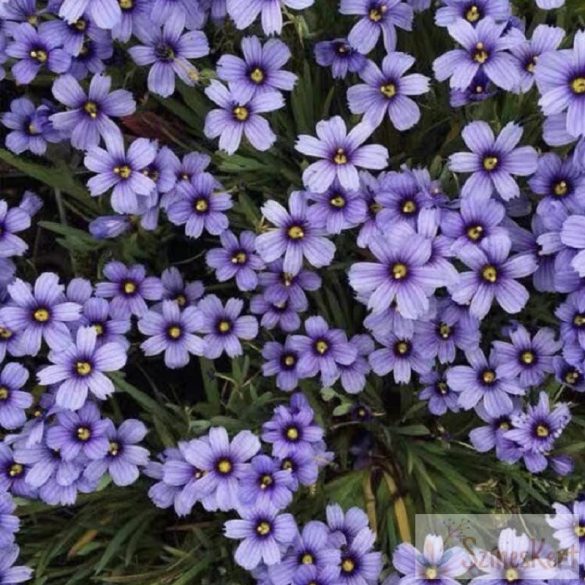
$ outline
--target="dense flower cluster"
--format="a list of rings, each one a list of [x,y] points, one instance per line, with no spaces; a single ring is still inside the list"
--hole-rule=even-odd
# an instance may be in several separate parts
[[[31,570],[16,566],[14,495],[64,507],[108,484],[127,487],[143,475],[154,480],[148,493],[155,506],[189,516],[198,502],[206,512],[231,512],[224,535],[237,542],[234,560],[263,585],[375,585],[383,573],[384,558],[375,548],[376,535],[364,510],[328,504],[325,519],[301,523],[287,510],[301,488],[313,488],[337,456],[326,446],[326,427],[309,402],[328,396],[369,413],[384,401],[357,403],[351,396],[376,394],[375,379],[406,388],[426,404],[428,417],[468,413],[468,447],[533,474],[571,475],[575,462],[562,448],[574,398],[585,390],[585,30],[572,33],[546,23],[527,27],[508,0],[443,0],[433,14],[436,27],[444,31],[448,50],[431,55],[433,77],[417,72],[417,60],[399,45],[419,14],[432,8],[427,0],[340,0],[338,9],[345,37],[311,39],[310,53],[325,80],[336,80],[323,118],[290,130],[282,118],[290,106],[300,121],[296,90],[310,75],[296,68],[296,56],[284,40],[287,26],[306,27],[301,15],[319,5],[317,0],[85,0],[0,0],[0,83],[15,83],[2,118],[5,148],[44,175],[35,165],[39,156],[51,161],[71,155],[75,171],[84,181],[92,211],[80,214],[94,243],[108,247],[144,231],[158,243],[168,236],[196,249],[200,271],[220,285],[188,280],[180,262],[157,271],[144,255],[109,253],[92,278],[32,270],[20,259],[30,249],[24,233],[42,208],[42,198],[26,190],[18,204],[0,198],[0,583],[8,585],[30,579]],[[215,422],[152,458],[144,445],[150,427],[109,407],[128,363],[139,360],[175,370],[206,360],[236,360],[240,355],[253,360],[258,375],[291,396],[253,429],[235,432]],[[452,109],[474,107],[498,97],[531,95],[542,114],[542,141],[535,147],[522,117],[506,123],[466,117],[461,132],[463,146],[423,168],[392,151],[384,133],[403,133],[416,127],[445,81]],[[248,211],[220,162],[270,154],[280,147],[300,164],[289,188],[256,200]],[[179,95],[196,95],[201,143],[195,151],[189,142],[165,142],[161,133],[131,133],[148,98],[163,103]],[[461,575],[464,551],[444,548],[442,537],[429,534],[423,553],[403,542],[391,559],[403,585],[425,580],[451,584]],[[355,302],[351,327],[323,314],[322,283],[332,276],[345,279]],[[585,546],[583,502],[576,502],[572,510],[558,503],[552,523],[562,547]],[[526,537],[503,531],[499,542],[504,561],[483,579],[504,583],[531,578],[504,557],[512,550],[527,553]],[[142,84],[140,97],[132,92],[116,63],[127,63]],[[215,47],[214,31],[228,24],[237,31],[234,42]],[[538,9],[559,9],[563,0],[537,0]],[[329,107],[338,88],[347,88],[337,112]],[[547,301],[535,311],[536,297]]]

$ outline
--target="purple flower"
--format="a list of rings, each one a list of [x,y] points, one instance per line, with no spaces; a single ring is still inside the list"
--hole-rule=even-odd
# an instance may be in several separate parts
[[[363,510],[357,507],[352,507],[344,513],[343,509],[337,504],[329,504],[326,508],[326,514],[327,522],[330,532],[330,538],[335,538],[340,537],[340,542],[349,542],[353,540],[362,529],[368,526],[369,522],[367,515]]]
[[[468,88],[476,75],[480,72],[484,73],[489,80],[502,89],[510,91],[516,88],[520,81],[521,72],[518,60],[505,51],[523,42],[524,38],[521,34],[504,33],[508,26],[507,22],[496,24],[491,17],[485,17],[475,27],[469,22],[463,19],[459,19],[448,27],[449,33],[463,48],[449,51],[436,59],[433,64],[433,69],[436,78],[441,82],[450,77],[450,88],[464,90]]]
[[[393,231],[373,238],[368,246],[378,262],[359,262],[352,265],[349,271],[349,281],[352,288],[367,301],[368,307],[375,313],[383,313],[395,301],[399,314],[409,319],[419,318],[429,310],[429,298],[437,288],[444,284],[442,276],[434,269],[428,265],[432,251],[431,242],[423,236],[413,233],[403,224],[397,224]]]
[[[585,215],[571,215],[563,222],[560,237],[562,244],[574,250],[579,250],[574,256],[571,261],[571,266],[578,274],[581,277],[585,275],[585,238],[583,232],[583,227],[585,224]]]
[[[438,585],[456,585],[458,578],[468,571],[469,558],[465,549],[456,546],[445,550],[443,539],[440,535],[428,534],[425,538],[422,554],[411,543],[401,543],[394,551],[392,558],[392,564],[403,576],[398,583],[402,585],[422,585],[430,581]]]
[[[13,451],[10,446],[4,443],[0,443],[0,492],[10,491],[15,496],[19,496],[27,498],[35,498],[37,494],[37,490],[28,484],[25,480],[28,470],[28,466],[16,462]]]
[[[301,324],[300,318],[298,313],[306,310],[308,306],[306,303],[298,304],[292,299],[288,299],[281,303],[272,302],[267,300],[264,295],[255,295],[250,302],[250,311],[255,314],[262,316],[260,326],[270,330],[280,326],[281,331],[290,332],[298,330]]]
[[[492,19],[496,22],[507,22],[511,13],[509,0],[444,0],[443,5],[437,11],[435,17],[435,23],[439,26],[446,27],[456,22],[462,18],[474,25],[478,23],[482,18],[488,17]]]
[[[96,296],[110,299],[111,315],[116,318],[126,317],[130,314],[140,317],[148,310],[145,300],[158,301],[162,298],[162,286],[160,280],[155,277],[146,277],[145,266],[137,264],[128,267],[120,262],[112,261],[105,265],[103,269],[103,274],[111,282],[101,282],[96,285]]]
[[[519,255],[509,258],[511,244],[508,238],[493,236],[484,240],[480,246],[463,248],[459,252],[459,257],[472,270],[461,274],[459,280],[449,288],[453,300],[459,304],[469,305],[470,313],[479,319],[483,319],[488,313],[495,298],[504,311],[511,314],[518,313],[525,305],[529,298],[529,294],[525,287],[514,280],[526,276],[534,272],[537,268],[536,261],[533,257],[525,255]]]
[[[540,328],[532,338],[526,328],[518,324],[509,334],[512,344],[496,340],[493,344],[499,371],[507,378],[518,378],[521,386],[525,387],[538,385],[542,383],[547,375],[553,372],[553,356],[560,350],[562,343],[556,340],[554,331],[549,328]]]
[[[195,304],[204,294],[204,287],[201,281],[184,282],[181,272],[175,267],[171,267],[164,270],[161,276],[161,283],[163,287],[162,298],[174,301],[182,308],[186,306]]]
[[[144,169],[150,165],[156,156],[156,144],[144,138],[138,138],[131,144],[126,154],[121,133],[117,131],[104,135],[106,150],[96,146],[92,147],[87,153],[84,160],[84,164],[89,170],[98,174],[87,181],[87,185],[93,197],[99,196],[112,188],[111,203],[113,209],[119,213],[138,213],[141,205],[139,198],[143,200],[155,189],[155,185],[151,178],[144,174]]]
[[[383,347],[372,352],[368,358],[373,371],[379,376],[384,376],[392,371],[396,383],[408,383],[412,375],[412,370],[420,374],[428,373],[431,369],[432,364],[421,351],[416,337],[410,336],[399,337],[389,331],[384,334],[373,333],[376,339]]]
[[[56,131],[49,119],[53,111],[45,105],[35,108],[34,104],[26,98],[19,98],[11,101],[9,112],[5,112],[2,116],[2,124],[13,131],[6,136],[6,147],[16,154],[20,154],[28,150],[37,155],[43,155],[46,151],[48,142],[55,143],[62,141],[61,133]]]
[[[555,515],[546,517],[546,521],[549,526],[555,530],[553,536],[559,543],[560,549],[568,549],[572,559],[585,557],[585,539],[581,535],[585,526],[585,501],[574,501],[571,507],[558,503],[553,504]]]
[[[1,549],[0,552],[0,582],[4,585],[12,585],[30,580],[32,578],[33,572],[29,567],[23,566],[13,566],[19,556],[20,552],[18,546],[14,545]]]
[[[105,216],[99,217],[91,221],[89,225],[89,233],[96,239],[100,240],[104,239],[115,238],[122,234],[129,232],[132,228],[131,218],[128,214],[123,216],[117,215]]]
[[[13,33],[14,41],[7,46],[5,54],[18,60],[12,67],[12,74],[18,84],[28,84],[37,77],[43,67],[54,73],[64,73],[69,69],[71,62],[71,56],[60,47],[61,43],[60,39],[50,34],[45,24],[41,24],[38,30],[28,23],[24,23],[14,28]]]
[[[129,53],[136,63],[141,66],[152,64],[147,81],[149,90],[163,97],[171,96],[175,89],[175,74],[188,86],[194,86],[199,77],[198,70],[187,59],[203,57],[209,53],[209,46],[205,34],[200,31],[191,31],[183,34],[184,24],[177,20],[172,19],[165,22],[162,30],[152,26],[149,20],[137,26],[136,35],[143,44],[134,46],[129,49]]]
[[[210,492],[202,501],[206,510],[229,510],[238,507],[238,493],[239,481],[247,468],[247,462],[260,450],[260,442],[256,436],[249,431],[241,431],[230,441],[226,430],[221,427],[215,427],[209,430],[208,441],[198,439],[190,442],[189,447],[192,463],[205,474],[199,480],[202,490]]]
[[[147,432],[147,428],[142,422],[132,419],[125,420],[117,430],[108,418],[105,434],[110,443],[105,458],[92,461],[87,466],[84,473],[86,477],[98,481],[105,473],[109,473],[115,485],[120,486],[126,486],[135,482],[139,476],[139,467],[145,466],[148,462],[149,453],[147,449],[136,444],[143,440]]]
[[[315,0],[253,0],[250,4],[246,5],[239,0],[227,0],[226,4],[227,12],[234,21],[238,29],[242,30],[248,28],[260,15],[263,32],[267,35],[280,34],[283,26],[282,11],[282,7],[288,7],[297,10],[301,10],[312,5]]]
[[[518,384],[515,377],[509,374],[500,364],[495,354],[490,355],[489,361],[480,349],[466,352],[466,358],[470,365],[466,366],[461,365],[452,367],[446,372],[447,383],[451,389],[459,394],[458,404],[465,410],[473,408],[481,401],[488,414],[495,417],[507,414],[512,410],[513,402],[511,397],[525,394],[526,390]]]
[[[471,443],[477,452],[483,453],[487,452],[495,448],[497,458],[502,461],[510,463],[516,462],[521,456],[521,451],[515,442],[505,437],[506,432],[510,430],[512,425],[511,421],[511,417],[519,413],[517,409],[514,405],[508,412],[498,416],[493,416],[488,413],[482,403],[478,403],[475,410],[478,416],[487,424],[476,428],[470,431],[469,436]]]
[[[533,473],[542,472],[548,465],[547,457],[553,448],[556,441],[570,421],[571,417],[568,406],[563,403],[557,404],[555,408],[551,410],[546,392],[540,392],[539,400],[536,406],[528,405],[526,412],[514,415],[511,419],[514,428],[505,433],[506,438],[516,442],[522,448],[522,456],[527,469]]]
[[[559,201],[572,212],[577,212],[583,210],[585,206],[585,176],[580,169],[576,166],[571,158],[561,159],[556,153],[547,153],[539,157],[537,170],[528,182],[532,191],[542,197],[537,208],[537,213],[544,215],[554,212],[554,205]]]
[[[241,504],[248,506],[253,504],[260,507],[274,506],[278,511],[285,508],[292,502],[294,482],[290,472],[280,469],[275,460],[265,455],[256,455],[251,461],[248,469],[244,471],[240,479],[239,498]]]
[[[70,74],[57,78],[53,84],[52,91],[56,99],[70,109],[66,112],[53,114],[50,119],[56,129],[62,132],[70,138],[73,147],[84,150],[99,144],[101,135],[104,139],[120,132],[110,116],[118,117],[131,115],[136,110],[136,104],[130,92],[123,90],[117,90],[110,92],[111,78],[102,74],[93,76],[87,95],[77,81]]]
[[[313,193],[307,192],[306,196],[315,203],[311,212],[313,218],[319,228],[324,228],[327,234],[338,234],[343,230],[352,228],[362,223],[366,219],[367,206],[362,193],[345,189],[335,180],[331,187],[322,193]]]
[[[339,38],[331,41],[323,41],[316,44],[314,48],[315,59],[318,64],[324,67],[331,67],[334,79],[342,79],[346,77],[348,72],[355,73],[359,73],[367,63],[366,57],[360,53],[344,38]]]
[[[438,416],[445,414],[448,411],[455,412],[459,412],[458,395],[449,385],[444,375],[439,375],[435,370],[420,376],[421,383],[426,385],[417,397],[422,400],[428,400],[428,409],[431,414]]]
[[[370,125],[363,123],[357,125],[348,133],[344,120],[339,115],[330,119],[317,122],[316,131],[318,138],[308,135],[299,135],[294,149],[306,155],[323,159],[308,166],[303,173],[303,181],[309,190],[318,193],[323,192],[332,185],[336,177],[341,185],[348,190],[359,190],[360,182],[357,167],[380,170],[387,166],[388,158],[388,152],[386,148],[380,145],[363,145],[373,131]]]
[[[440,363],[450,363],[455,360],[457,347],[463,351],[469,351],[479,346],[480,339],[479,322],[476,318],[470,315],[468,310],[449,301],[439,301],[437,308],[437,314],[432,320],[416,322],[415,328],[418,334],[420,346],[424,354],[433,359],[437,356]]]
[[[27,243],[15,234],[29,228],[31,224],[31,215],[19,207],[14,207],[8,208],[7,202],[3,199],[0,199],[0,257],[7,258],[14,256],[22,256],[28,248]]]
[[[0,309],[0,320],[11,330],[19,332],[19,344],[26,355],[35,355],[39,352],[43,337],[51,349],[62,349],[70,343],[71,336],[66,323],[78,320],[81,307],[76,303],[66,302],[63,292],[64,288],[59,282],[58,275],[48,272],[40,275],[36,281],[33,289],[30,284],[18,279],[7,287],[10,295],[10,300],[9,304]]]
[[[225,351],[230,358],[242,355],[243,351],[240,339],[249,340],[254,339],[258,333],[258,324],[256,318],[248,315],[240,316],[243,308],[243,300],[232,298],[228,299],[224,308],[219,298],[215,295],[207,295],[198,303],[198,308],[203,315],[203,321],[200,328],[201,333],[205,334],[203,354],[209,359],[216,359]]]
[[[239,290],[244,291],[254,290],[259,282],[256,272],[265,267],[260,257],[254,254],[256,237],[252,231],[245,231],[240,234],[239,238],[230,231],[225,229],[220,235],[221,248],[215,248],[208,251],[206,255],[206,263],[216,271],[216,277],[219,282],[224,282],[234,277]]]
[[[98,399],[104,400],[114,392],[114,385],[104,372],[118,371],[125,365],[127,357],[125,347],[115,343],[108,343],[97,347],[97,333],[95,327],[81,327],[77,330],[76,341],[60,351],[52,350],[49,354],[49,359],[54,365],[47,366],[38,372],[39,382],[43,385],[59,384],[56,396],[56,401],[58,406],[72,410],[78,410],[86,403],[89,391]]]
[[[354,25],[349,34],[348,39],[349,43],[361,53],[366,54],[373,50],[382,33],[385,49],[389,53],[395,50],[397,40],[396,27],[409,31],[412,30],[412,26],[414,14],[411,6],[398,0],[342,0],[338,11],[342,14],[361,16],[360,20]]]
[[[414,64],[415,58],[404,53],[393,52],[383,59],[381,69],[374,63],[370,61],[358,74],[365,83],[350,87],[347,94],[350,111],[355,114],[364,114],[363,121],[374,127],[379,126],[387,115],[397,130],[403,131],[413,127],[420,118],[420,109],[409,96],[414,95],[421,95],[429,91],[429,78],[420,74],[403,75]]]
[[[583,372],[583,368],[570,364],[561,357],[559,356],[553,358],[553,365],[555,372],[556,379],[562,384],[566,384],[578,392],[585,392],[585,376]]]
[[[104,61],[113,57],[113,45],[111,36],[107,31],[97,28],[89,28],[84,38],[82,47],[78,55],[72,58],[71,66],[67,72],[79,80],[83,79],[90,73],[94,74],[103,72],[106,67]]]
[[[185,225],[185,232],[187,236],[195,238],[200,237],[204,229],[213,235],[218,235],[228,228],[229,222],[224,212],[233,206],[230,194],[216,191],[220,186],[210,173],[203,172],[192,177],[189,182],[180,182],[176,189],[178,195],[169,206],[167,212],[170,221],[176,225]]]
[[[381,553],[372,551],[376,535],[367,527],[361,530],[347,545],[342,551],[341,555],[340,570],[338,580],[339,585],[367,585],[378,581],[382,568],[382,557]]]
[[[76,412],[68,411],[61,411],[56,414],[57,419],[56,423],[48,429],[46,437],[47,446],[52,449],[58,450],[64,461],[72,461],[81,454],[91,460],[98,460],[104,458],[108,452],[109,442],[106,433],[109,420],[100,418],[99,408],[93,402],[88,402]]]
[[[366,376],[371,370],[368,360],[369,355],[374,351],[374,343],[370,336],[366,334],[359,334],[352,337],[348,342],[357,349],[357,355],[354,361],[347,365],[338,363],[337,366],[340,372],[341,384],[345,391],[351,394],[356,394],[362,391],[366,383]]]
[[[26,422],[27,418],[24,411],[31,406],[33,402],[33,398],[30,393],[22,391],[29,377],[29,372],[22,365],[15,363],[6,363],[0,373],[0,426],[8,430],[16,429],[22,426]]]
[[[268,270],[259,274],[259,283],[264,289],[263,293],[266,299],[271,302],[277,304],[281,304],[289,300],[296,306],[307,305],[308,301],[304,291],[314,291],[319,289],[321,285],[321,279],[316,273],[302,269],[295,275],[283,271],[283,260],[278,260],[268,264]]]
[[[121,12],[120,3],[115,0],[64,0],[59,9],[59,16],[67,20],[70,24],[79,20],[83,15],[87,11],[98,27],[105,29],[112,29],[121,19]]]
[[[294,276],[301,271],[304,256],[316,268],[331,264],[335,250],[335,245],[324,236],[324,230],[318,226],[317,211],[307,205],[306,197],[303,192],[295,191],[289,197],[289,212],[277,201],[271,200],[263,205],[262,212],[266,219],[277,227],[267,232],[259,235],[256,239],[256,248],[264,262],[272,262],[284,256],[283,267],[284,272]]]
[[[330,386],[338,379],[341,374],[337,364],[348,365],[354,362],[358,355],[357,348],[348,342],[345,332],[340,329],[330,329],[323,317],[317,316],[308,318],[305,322],[305,328],[307,335],[294,335],[290,337],[290,346],[292,350],[297,352],[299,356],[298,371],[301,377],[308,378],[321,373],[321,383],[325,386]]]
[[[82,326],[90,326],[94,328],[96,332],[96,346],[99,347],[105,344],[114,342],[126,349],[130,346],[126,336],[131,327],[131,322],[127,315],[117,317],[117,318],[110,316],[110,303],[105,299],[92,297],[83,304],[82,312],[79,324]]]
[[[19,518],[15,515],[13,513],[16,508],[16,505],[11,495],[5,492],[0,494],[0,542],[3,549],[14,542],[14,534],[19,531],[20,523]]]
[[[272,444],[272,455],[284,460],[297,454],[313,457],[317,446],[322,440],[325,431],[314,422],[314,413],[309,407],[303,408],[294,412],[286,406],[278,406],[274,411],[273,417],[262,425],[262,441]],[[283,468],[290,467],[283,462]]]
[[[243,38],[241,44],[244,59],[231,55],[222,55],[217,64],[217,73],[219,78],[228,83],[231,91],[244,103],[251,99],[255,94],[273,90],[280,90],[291,91],[294,87],[297,75],[281,69],[290,58],[291,54],[285,43],[276,39],[269,39],[263,47],[259,39],[254,36]]]
[[[506,124],[496,139],[488,123],[480,121],[476,121],[467,125],[462,132],[464,142],[472,152],[468,153],[457,153],[450,156],[449,163],[450,170],[457,172],[472,173],[465,183],[463,190],[463,196],[473,193],[477,196],[489,197],[494,189],[506,201],[520,196],[520,190],[512,175],[525,176],[532,174],[537,170],[538,156],[535,149],[530,146],[515,148],[522,136],[522,127],[514,123]]]
[[[280,563],[269,567],[269,575],[273,583],[285,584],[296,583],[299,570],[304,566],[311,565],[320,570],[339,565],[341,557],[340,550],[330,542],[328,526],[321,521],[309,521],[295,537],[290,548]]]
[[[138,330],[149,337],[146,341],[142,342],[141,347],[146,356],[158,355],[164,351],[164,362],[167,367],[173,369],[184,367],[189,363],[190,355],[203,355],[204,349],[203,339],[193,333],[200,329],[202,325],[202,316],[200,311],[191,305],[182,310],[177,303],[171,300],[163,300],[162,305],[162,312],[151,310],[142,315],[138,323]]]
[[[230,520],[225,523],[225,537],[242,541],[238,546],[234,556],[236,563],[248,570],[253,570],[262,562],[269,566],[275,565],[281,561],[281,549],[289,545],[297,533],[297,527],[294,518],[291,514],[278,514],[277,509],[272,506],[242,507],[239,511],[241,519]]]
[[[212,110],[206,115],[204,131],[206,137],[212,139],[219,137],[219,148],[230,154],[235,153],[239,147],[244,134],[251,145],[259,151],[266,151],[275,143],[276,137],[268,122],[258,114],[275,111],[283,107],[285,102],[283,97],[278,91],[270,90],[255,94],[247,99],[239,94],[234,87],[227,88],[218,81],[213,80],[205,92],[209,99],[220,107]]]
[[[519,84],[519,88],[522,93],[528,92],[533,86],[535,82],[535,71],[537,62],[544,53],[558,49],[565,35],[563,28],[544,25],[538,25],[534,30],[531,40],[527,40],[511,48],[511,52],[519,61],[521,69],[521,75]]]
[[[585,31],[578,31],[574,36],[573,50],[551,51],[547,52],[541,56],[535,69],[535,77],[537,86],[541,96],[539,103],[545,116],[567,113],[565,128],[566,132],[574,137],[585,135],[585,118],[583,114],[585,106]]]
[[[265,377],[276,376],[276,384],[279,389],[288,392],[292,391],[297,387],[299,375],[298,370],[298,352],[292,349],[290,339],[286,340],[284,345],[274,341],[270,341],[265,343],[262,350],[262,356],[266,362],[262,366],[262,372]]]

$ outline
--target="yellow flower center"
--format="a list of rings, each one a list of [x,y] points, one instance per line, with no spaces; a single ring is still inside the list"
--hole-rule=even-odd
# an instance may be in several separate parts
[[[395,280],[399,280],[404,279],[407,275],[408,274],[408,270],[406,265],[402,263],[395,263],[392,267],[392,275]]]
[[[297,428],[295,427],[289,427],[286,432],[286,436],[289,440],[294,441],[298,439],[299,437],[299,432]]]
[[[13,335],[13,332],[7,328],[2,326],[0,326],[0,339],[6,340],[10,339]]]
[[[486,51],[483,42],[478,42],[475,47],[475,50],[473,55],[473,59],[476,63],[483,64],[488,60],[489,56],[488,52]]]
[[[84,32],[87,27],[87,23],[84,19],[80,19],[73,23],[73,27],[78,31],[80,32]]]
[[[579,538],[585,538],[585,525],[578,525],[574,527],[574,529],[575,535]]]
[[[472,5],[467,11],[465,16],[468,21],[471,22],[476,22],[481,17],[481,13],[476,5]]]
[[[448,393],[448,388],[447,384],[443,381],[437,383],[437,389],[439,390],[440,394],[445,395]]]
[[[178,294],[174,299],[177,304],[181,307],[185,306],[187,302],[186,296],[182,294]]]
[[[407,354],[410,348],[410,344],[405,341],[401,341],[396,344],[396,350],[398,354],[403,355]]]
[[[302,555],[301,559],[301,563],[305,565],[310,565],[314,563],[314,559],[312,555],[310,553],[306,553]]]
[[[261,477],[260,484],[260,488],[263,490],[272,485],[273,481],[272,477],[269,475],[264,475]]]
[[[48,55],[47,55],[46,51],[45,51],[41,49],[33,49],[35,50],[31,50],[29,54],[31,58],[35,59],[38,63],[44,64],[48,59]]]
[[[315,344],[315,348],[318,353],[322,355],[326,353],[329,348],[329,347],[328,343],[324,340],[317,340]]]
[[[259,68],[257,67],[251,71],[250,74],[250,78],[254,83],[259,84],[263,81],[265,77],[263,71]]]
[[[497,157],[493,156],[487,156],[483,161],[483,166],[485,170],[489,171],[493,171],[498,165],[499,161]]]
[[[568,192],[568,185],[566,181],[562,180],[555,184],[553,189],[556,196],[561,197],[565,196]]]
[[[538,60],[538,56],[536,55],[531,58],[531,60],[525,65],[526,70],[530,73],[534,73],[536,65]]]
[[[5,400],[8,398],[9,394],[9,392],[7,388],[3,386],[1,387],[0,388],[0,400],[4,401]]]
[[[222,333],[226,333],[230,331],[231,329],[231,324],[229,321],[223,320],[219,322],[218,326],[218,330]]]
[[[78,361],[75,365],[76,372],[81,376],[85,376],[89,375],[92,371],[92,366],[89,362],[85,361]]]
[[[120,450],[120,447],[118,443],[114,441],[110,441],[109,446],[108,453],[112,456],[114,457],[118,455]]]
[[[575,384],[579,381],[580,375],[576,370],[572,370],[567,372],[566,372],[564,376],[564,379],[567,384]]]
[[[104,329],[103,325],[99,323],[96,323],[92,325],[95,331],[96,331],[96,334],[98,337],[104,334]]]
[[[448,339],[451,335],[451,327],[445,323],[441,323],[439,326],[439,333],[440,337],[444,339]]]
[[[229,460],[225,459],[221,459],[217,464],[217,468],[218,472],[225,475],[230,473],[232,470],[232,464]]]
[[[496,375],[494,371],[490,369],[486,370],[482,373],[482,379],[485,384],[491,384],[495,381],[496,377]]]
[[[289,228],[287,233],[288,233],[289,238],[295,240],[304,238],[305,234],[303,229],[302,227],[297,225],[294,225]]]
[[[137,288],[136,284],[134,282],[130,281],[126,281],[123,285],[123,292],[128,295],[134,294],[136,292]]]
[[[118,166],[114,168],[114,173],[120,176],[120,178],[124,179],[124,180],[128,179],[131,175],[132,173],[132,169],[127,165],[121,165],[123,166]]]
[[[44,308],[39,308],[35,310],[33,314],[33,318],[38,322],[43,323],[48,321],[50,317],[50,314],[48,310]]]
[[[77,438],[82,441],[88,441],[91,437],[91,430],[86,427],[79,427],[76,432]]]
[[[263,521],[258,524],[256,528],[256,532],[261,536],[265,536],[269,534],[271,530],[271,525],[267,522]]]
[[[492,284],[496,282],[498,277],[497,269],[493,266],[491,265],[487,265],[489,266],[484,267],[481,274],[484,280]]]
[[[339,194],[332,196],[329,201],[332,206],[337,208],[341,208],[345,207],[346,203],[346,201],[344,197]]]
[[[96,103],[91,101],[89,101],[85,103],[84,108],[85,112],[93,119],[96,119],[98,115],[98,108]]]
[[[403,204],[401,208],[402,212],[405,214],[414,214],[417,210],[417,206],[415,201],[411,200],[406,200]]]
[[[242,264],[246,263],[247,259],[247,255],[244,251],[240,251],[233,255],[230,261],[234,264]]]
[[[9,476],[12,477],[17,477],[21,475],[23,473],[24,469],[22,465],[17,463],[14,463],[10,466],[9,471]]]
[[[510,425],[508,421],[507,420],[503,420],[498,425],[500,430],[506,431],[510,429]]]
[[[26,18],[27,22],[32,25],[35,26],[38,24],[38,17],[35,15],[31,15]]]
[[[347,157],[343,148],[338,148],[334,156],[333,161],[338,165],[342,165],[347,164],[348,161]]]
[[[438,574],[438,572],[436,568],[431,566],[426,568],[424,574],[425,574],[425,578],[429,580],[433,580],[437,578]]]
[[[518,580],[519,576],[518,571],[514,568],[507,568],[505,572],[505,578],[508,582],[512,582]]]
[[[282,463],[281,468],[288,471],[293,469],[294,466],[292,461],[289,459],[284,459]]]
[[[343,572],[349,573],[353,572],[355,568],[355,564],[353,560],[349,558],[345,558],[342,562],[341,567]]]
[[[531,351],[528,350],[523,352],[522,353],[520,357],[521,360],[524,364],[529,365],[533,364],[535,360],[535,354]]]
[[[173,339],[177,339],[181,336],[182,332],[182,328],[176,325],[173,325],[168,328],[167,332],[169,336]]]
[[[133,0],[118,0],[119,2],[120,8],[123,10],[129,10],[133,8],[134,4]]]
[[[467,229],[467,235],[470,240],[475,241],[479,240],[483,235],[484,230],[483,226],[479,225],[475,225],[477,226],[472,226]]]
[[[208,209],[209,205],[207,200],[203,198],[200,198],[195,201],[195,203],[194,207],[197,212],[202,213],[206,212]]]
[[[385,97],[390,98],[394,97],[396,94],[396,88],[395,84],[391,83],[386,83],[380,87],[380,91]]]
[[[237,120],[242,122],[247,120],[249,116],[249,112],[247,108],[243,106],[236,106],[233,111],[234,115]]]
[[[571,87],[572,91],[576,94],[584,94],[585,92],[585,77],[576,77],[571,83]]]
[[[296,361],[295,357],[291,355],[288,355],[284,357],[284,364],[288,367],[292,367],[296,362]]]
[[[548,427],[542,424],[541,424],[536,427],[536,435],[541,438],[545,438],[549,436],[550,435],[550,431]]]
[[[384,14],[388,9],[386,5],[382,5],[378,7],[371,8],[368,15],[370,20],[374,22],[378,22],[382,19]]]

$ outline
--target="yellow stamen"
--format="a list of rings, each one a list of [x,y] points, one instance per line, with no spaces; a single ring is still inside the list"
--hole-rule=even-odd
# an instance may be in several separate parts
[[[484,267],[481,274],[482,274],[483,279],[493,284],[497,281],[498,275],[497,271],[495,267],[491,265],[487,265],[489,266]]]
[[[243,106],[236,106],[233,111],[234,115],[237,120],[242,122],[247,120],[249,116],[249,112],[247,108]]]
[[[297,225],[294,225],[289,228],[287,233],[290,238],[294,240],[304,238],[305,234],[303,229],[302,227]]]
[[[396,94],[396,88],[395,84],[391,83],[386,83],[380,87],[380,91],[385,97],[390,98],[394,97]]]
[[[89,375],[92,371],[92,366],[89,362],[85,361],[78,361],[75,365],[76,372],[81,376],[85,376]]]
[[[44,308],[39,308],[35,310],[33,314],[33,318],[38,322],[43,323],[48,321],[50,317],[50,314],[48,310]]]

